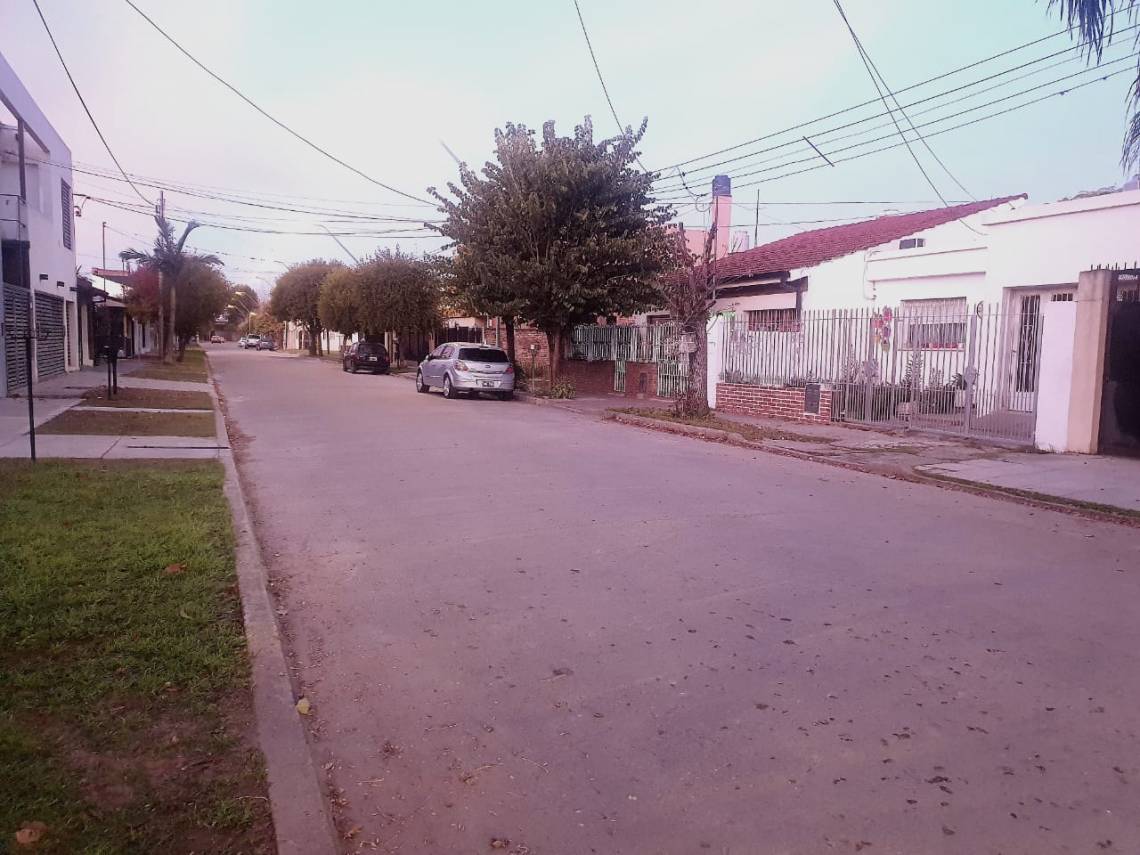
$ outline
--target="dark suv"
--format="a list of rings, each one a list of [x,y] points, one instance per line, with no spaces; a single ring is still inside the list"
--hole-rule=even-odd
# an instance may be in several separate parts
[[[383,344],[365,341],[351,344],[344,350],[342,357],[342,370],[354,373],[361,369],[370,371],[374,373],[388,373],[390,366],[389,354]]]

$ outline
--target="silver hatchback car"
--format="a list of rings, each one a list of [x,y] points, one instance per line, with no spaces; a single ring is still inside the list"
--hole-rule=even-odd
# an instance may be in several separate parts
[[[426,393],[433,387],[441,387],[445,397],[451,399],[462,393],[488,393],[507,401],[513,397],[515,381],[514,370],[505,352],[500,348],[481,344],[458,342],[451,342],[440,345],[419,364],[416,379],[417,392]]]

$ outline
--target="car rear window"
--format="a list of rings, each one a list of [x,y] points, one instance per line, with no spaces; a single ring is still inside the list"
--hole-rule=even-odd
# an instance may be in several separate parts
[[[461,360],[468,360],[477,362],[501,364],[508,361],[506,353],[502,350],[491,348],[461,348],[458,357]]]
[[[357,351],[359,354],[368,355],[386,355],[386,349],[383,344],[365,342],[359,344]]]

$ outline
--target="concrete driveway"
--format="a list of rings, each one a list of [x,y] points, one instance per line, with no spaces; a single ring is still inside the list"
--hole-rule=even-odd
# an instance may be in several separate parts
[[[1004,502],[610,424],[553,408],[418,395],[406,379],[342,374],[336,364],[224,349],[210,354],[242,446],[241,462],[303,686],[314,705],[314,750],[327,769],[345,849],[416,853],[820,853],[1077,853],[1140,852],[1140,532]]]

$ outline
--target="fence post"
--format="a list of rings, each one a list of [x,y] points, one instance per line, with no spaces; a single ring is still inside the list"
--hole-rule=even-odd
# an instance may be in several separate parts
[[[975,386],[977,377],[976,362],[978,319],[978,311],[976,310],[970,314],[967,343],[967,355],[966,364],[963,376],[965,381],[963,431],[966,436],[971,435],[975,392]]]
[[[707,331],[706,380],[706,392],[709,408],[716,408],[716,386],[719,381],[723,370],[725,329],[725,320],[723,316],[718,314],[711,319]]]

